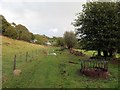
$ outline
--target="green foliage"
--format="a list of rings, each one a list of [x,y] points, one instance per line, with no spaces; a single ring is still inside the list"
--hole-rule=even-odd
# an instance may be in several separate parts
[[[11,26],[4,17],[5,16],[0,15],[0,19],[1,25],[0,23],[0,28],[2,31],[3,36],[4,35],[5,29],[9,27],[10,26]]]
[[[120,21],[120,17],[118,16],[120,11],[120,7],[119,3],[109,2],[90,2],[83,5],[83,9],[81,13],[78,14],[77,18],[73,24],[77,29],[77,31],[76,33],[81,37],[81,41],[82,47],[83,49],[92,50],[98,50],[107,51],[111,49],[112,48],[118,49],[118,46],[120,46],[120,25],[118,25]]]
[[[34,40],[35,38],[35,37],[33,33],[29,33],[31,34],[31,40]]]
[[[75,35],[71,30],[70,32],[66,31],[64,34],[65,45],[66,44],[68,48],[68,49],[73,48],[76,44],[77,40]]]
[[[57,39],[57,46],[64,46],[65,42],[64,44],[64,38],[60,37],[58,38]]]
[[[14,22],[11,24],[8,22],[7,21],[4,17],[5,16],[0,15],[0,20],[2,24],[0,24],[0,33],[2,30],[2,34],[11,38],[22,40],[30,42],[30,41],[35,39],[34,35],[32,34],[34,33],[29,32],[29,30],[24,26],[20,24],[16,25]]]
[[[15,27],[9,26],[5,29],[4,34],[4,35],[12,38],[16,39],[18,35],[17,34],[16,30],[13,28]]]
[[[3,17],[5,16],[0,15],[0,33],[1,33],[6,36],[16,39],[17,37],[17,33],[14,27],[12,26],[11,25],[11,24],[7,22],[7,20]]]
[[[46,44],[44,43],[48,41],[48,37],[47,37],[44,35],[35,34],[35,36],[34,34],[36,41],[37,39],[36,43],[38,44],[42,44],[40,45]]]
[[[52,36],[54,37],[50,38],[49,37],[49,42],[54,46],[59,46],[57,42],[59,41],[57,41],[59,37]]]
[[[30,33],[28,29],[24,26],[20,24],[18,24],[18,26],[17,24],[15,28],[18,33],[19,37],[17,38],[20,40],[28,41],[29,43],[33,38],[34,40],[34,38],[33,34]]]

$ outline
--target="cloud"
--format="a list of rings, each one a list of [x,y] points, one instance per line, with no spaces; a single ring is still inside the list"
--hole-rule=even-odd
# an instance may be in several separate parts
[[[86,2],[86,0],[1,0],[4,2]],[[88,1],[89,0],[87,0],[87,1]]]
[[[76,13],[79,13],[82,9],[82,4],[84,3],[72,2],[53,2],[26,2],[22,1],[24,2],[1,2],[0,5],[0,13],[5,16],[5,17],[10,23],[15,22],[17,24],[22,24],[26,26],[29,30],[31,32],[41,34],[46,34],[46,35],[51,37],[54,36],[62,36],[65,31],[74,30],[74,28],[71,24],[71,22],[73,22],[75,18]],[[19,1],[21,0],[16,0]]]
[[[54,29],[50,29],[51,32],[56,33],[58,32],[58,29],[56,28],[52,28]]]

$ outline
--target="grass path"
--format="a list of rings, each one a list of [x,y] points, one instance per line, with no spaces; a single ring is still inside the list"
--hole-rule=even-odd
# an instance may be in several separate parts
[[[118,83],[117,82],[117,66],[113,66],[110,68],[113,76],[109,79],[108,80],[94,79],[87,77],[83,75],[79,75],[78,72],[78,71],[80,67],[79,63],[79,59],[81,59],[84,57],[77,57],[73,55],[71,55],[66,51],[62,52],[64,53],[58,52],[57,51],[57,56],[53,56],[49,55],[47,56],[43,54],[40,54],[30,62],[26,63],[20,67],[22,71],[22,74],[19,76],[18,77],[13,75],[12,72],[9,76],[9,80],[3,84],[3,87],[11,87],[15,88],[18,87],[25,88],[23,87],[32,88],[65,88],[84,88],[105,87],[103,88],[109,87],[114,88],[112,87],[117,87]],[[77,63],[79,64],[72,64],[68,62],[71,61]]]

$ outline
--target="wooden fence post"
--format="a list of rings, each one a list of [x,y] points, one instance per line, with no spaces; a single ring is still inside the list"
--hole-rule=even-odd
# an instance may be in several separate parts
[[[28,57],[27,59],[28,55],[28,52],[26,52],[26,63],[27,61]]]
[[[16,68],[16,54],[14,57],[13,68],[14,71]]]

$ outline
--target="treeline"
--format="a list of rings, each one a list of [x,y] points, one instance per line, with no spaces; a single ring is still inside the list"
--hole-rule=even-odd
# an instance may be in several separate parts
[[[22,40],[33,43],[42,44],[44,44],[44,42],[47,42],[48,38],[48,37],[44,35],[34,34],[28,30],[25,26],[20,24],[16,25],[15,23],[10,23],[6,20],[4,16],[0,15],[0,22],[1,20],[0,29],[0,34],[4,35],[5,36],[9,37],[13,39]]]
[[[1,34],[10,38],[14,39],[21,40],[29,42],[38,44],[43,45],[48,45],[49,42],[49,45],[57,46],[61,46],[63,47],[68,46],[70,48],[74,46],[72,41],[75,41],[73,40],[72,40],[73,35],[75,37],[74,33],[72,32],[65,32],[68,34],[65,34],[65,37],[54,37],[54,36],[51,38],[50,38],[45,35],[34,34],[27,29],[24,25],[18,24],[18,25],[13,22],[14,23],[9,23],[5,18],[4,16],[0,15],[0,22],[1,20],[0,29],[0,34]],[[68,39],[71,38],[71,40]],[[71,34],[72,36],[70,36]]]
[[[54,43],[54,45],[61,47],[68,48],[66,49],[79,48],[80,46],[80,45],[78,41],[78,37],[77,39],[76,36],[74,32],[72,31],[66,31],[63,36],[64,37],[53,37],[51,40],[57,43]]]

